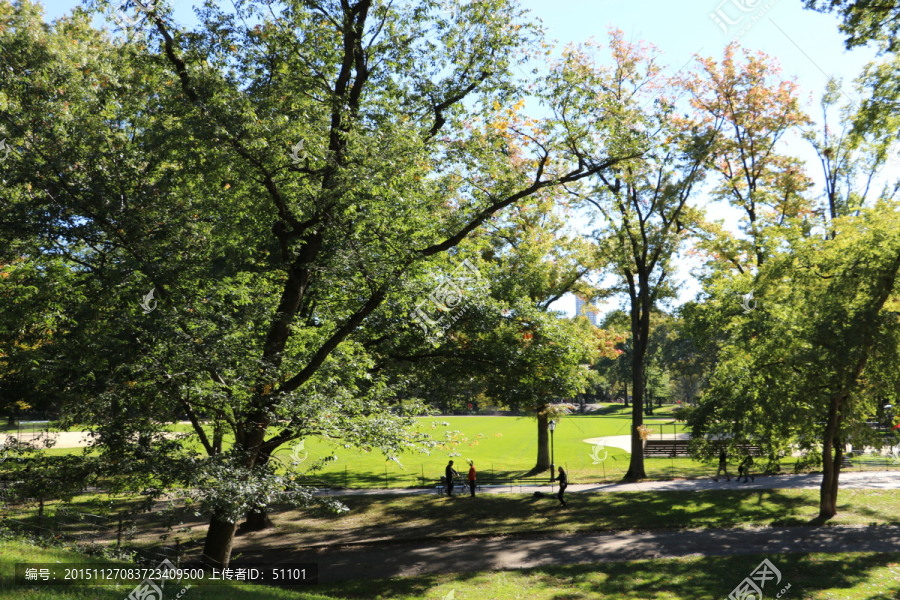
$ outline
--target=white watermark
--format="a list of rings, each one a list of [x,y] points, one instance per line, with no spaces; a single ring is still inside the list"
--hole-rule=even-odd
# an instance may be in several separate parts
[[[763,588],[771,582],[770,589],[774,591],[781,583],[782,577],[780,570],[775,567],[768,559],[764,559],[728,596],[728,600],[763,600]],[[774,598],[781,598],[792,587],[789,582],[775,594]]]
[[[433,290],[430,295],[416,306],[413,316],[413,320],[422,327],[427,339],[433,343],[437,343],[448,329],[464,314],[468,298],[466,289],[473,286],[482,291],[486,283],[479,271],[470,261],[464,260],[443,283]]]
[[[757,302],[753,296],[754,292],[751,290],[749,293],[742,296],[741,306],[744,310],[745,314],[750,312],[754,310],[757,306]]]
[[[291,461],[296,465],[298,465],[305,461],[308,457],[308,452],[305,448],[305,440],[300,440],[292,447],[291,454]]]
[[[766,4],[762,5],[763,0],[721,0],[709,15],[710,19],[716,24],[725,35],[730,35],[732,41],[737,41],[744,35],[760,20],[765,16],[778,0],[769,0]]]
[[[158,303],[154,298],[155,287],[150,290],[150,292],[145,295],[143,300],[140,304],[141,308],[144,310],[145,314],[149,314],[151,312],[156,308]]]
[[[176,566],[167,559],[163,559],[155,568],[154,573],[159,573],[161,576],[155,579],[147,578],[132,590],[126,598],[126,600],[164,600],[163,590],[166,580],[171,579],[171,575],[179,572]],[[173,598],[177,600],[183,596],[192,585],[188,584],[179,591]]]
[[[896,166],[900,166],[900,144],[896,144],[891,147],[887,153],[886,162],[891,165]],[[2,149],[2,144],[0,144],[0,149]]]
[[[291,151],[289,155],[293,164],[296,165],[300,165],[302,161],[306,158],[305,148],[305,143],[302,139],[291,147]]]
[[[590,456],[593,462],[592,464],[599,464],[607,459],[608,455],[608,452],[605,448],[605,444],[594,444]],[[603,452],[603,456],[601,458],[600,454],[601,450]]]
[[[4,137],[0,142],[0,163],[4,162],[8,157],[11,152],[11,149]]]
[[[156,9],[158,0],[126,0],[119,4],[114,14],[114,18],[119,25],[134,26],[148,14]],[[133,5],[136,10],[133,14],[129,9],[129,5]]]

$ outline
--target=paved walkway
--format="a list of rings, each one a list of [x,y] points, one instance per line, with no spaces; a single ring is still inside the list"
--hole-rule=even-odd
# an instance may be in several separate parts
[[[635,483],[583,484],[571,484],[567,489],[567,493],[603,492],[666,491],[689,491],[735,489],[819,489],[822,478],[822,474],[801,474],[797,475],[758,476],[751,483],[738,483],[735,477],[728,483],[724,478],[717,482],[711,479],[691,479],[656,481],[644,481]],[[840,489],[900,489],[900,470],[893,471],[840,472]],[[437,494],[437,489],[405,488],[392,488],[388,489],[361,489],[321,490],[317,495],[378,495]],[[555,486],[548,483],[544,485],[507,485],[481,488],[479,493],[521,493],[530,494],[536,491],[547,493],[557,490]]]

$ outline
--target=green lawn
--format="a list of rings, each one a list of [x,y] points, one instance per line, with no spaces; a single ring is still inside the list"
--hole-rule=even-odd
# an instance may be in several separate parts
[[[784,555],[777,554],[727,557],[705,557],[579,565],[512,571],[447,574],[401,579],[354,582],[282,589],[248,585],[195,586],[184,592],[183,600],[444,600],[619,600],[722,600],[765,558],[770,560],[783,575],[778,587],[765,587],[767,599],[790,583],[790,589],[781,597],[792,600],[895,600],[900,592],[900,553],[844,553],[840,554]],[[11,578],[15,562],[103,562],[68,550],[38,548],[19,541],[0,541],[0,600],[123,600],[134,586],[84,586],[60,588],[12,586]]]
[[[305,457],[300,470],[333,453],[338,458],[313,476],[333,486],[354,487],[407,487],[435,483],[440,477],[449,459],[453,459],[459,471],[467,470],[466,459],[473,459],[482,479],[521,477],[535,464],[537,430],[536,419],[529,417],[459,416],[419,418],[421,429],[443,442],[448,436],[455,440],[432,450],[431,454],[406,453],[398,457],[399,462],[389,460],[379,452],[344,448],[336,441],[314,437],[304,440]],[[614,405],[603,410],[603,414],[564,416],[554,433],[555,464],[567,467],[572,483],[581,483],[620,480],[627,470],[629,455],[625,450],[609,447],[598,454],[599,462],[592,457],[592,447],[585,439],[617,435],[627,435],[630,429],[630,408]],[[648,477],[656,479],[712,476],[716,465],[685,458],[651,458],[644,461]],[[669,415],[672,407],[664,407],[646,421],[652,431],[670,433],[684,430],[684,423],[674,423]],[[867,468],[885,468],[885,462],[869,458],[870,465],[855,458],[852,470]],[[284,446],[274,455],[286,464],[290,464],[291,446]],[[782,464],[783,472],[792,472],[795,460],[787,457]],[[172,425],[171,430],[185,433],[193,431],[189,424]],[[49,454],[81,453],[81,449],[52,449]],[[199,441],[188,436],[184,442],[200,451]],[[225,437],[225,445],[230,444],[230,436]]]

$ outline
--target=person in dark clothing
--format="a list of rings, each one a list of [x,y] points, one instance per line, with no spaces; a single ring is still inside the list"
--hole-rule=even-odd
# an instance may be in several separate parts
[[[730,476],[727,471],[727,456],[724,449],[720,452],[719,459],[719,463],[717,471],[714,480],[717,481],[719,480],[719,473],[723,471],[726,477],[729,482],[730,480]]]
[[[474,462],[470,461],[470,468],[468,472],[468,483],[470,490],[471,497],[475,497],[476,480],[477,476],[476,470],[474,466]]]
[[[458,477],[458,473],[453,467],[453,462],[451,459],[445,469],[445,477],[447,489],[447,494],[451,497],[453,496],[452,492],[453,488],[454,477]]]
[[[567,475],[563,467],[559,467],[558,472],[558,476],[554,479],[559,482],[559,489],[557,497],[563,507],[566,507],[567,505],[564,499],[564,493],[568,485],[568,480]]]
[[[748,482],[748,478],[754,482],[756,478],[751,475],[750,470],[754,463],[753,459],[749,453],[748,453],[741,462],[739,466],[738,473],[738,477],[737,479],[739,482],[742,475],[745,483]]]

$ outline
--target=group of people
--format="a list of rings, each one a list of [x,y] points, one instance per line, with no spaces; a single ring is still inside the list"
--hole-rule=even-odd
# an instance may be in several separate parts
[[[752,457],[748,452],[739,465],[737,479],[738,483],[743,478],[745,483],[749,481],[755,481],[755,477],[750,472],[754,462]],[[567,506],[564,496],[565,491],[568,486],[568,479],[567,474],[563,467],[559,467],[557,476],[550,480],[559,482],[559,487],[557,498],[563,507]],[[453,468],[454,461],[450,460],[445,469],[445,478],[446,493],[449,497],[453,497],[453,487],[455,479],[459,477],[459,473]],[[719,456],[719,464],[714,480],[718,481],[721,472],[727,477],[727,481],[732,481],[727,469],[727,453],[722,449]],[[474,462],[469,460],[470,467],[467,476],[467,481],[471,497],[475,497],[477,478],[477,472],[474,466]]]
[[[740,482],[742,476],[745,483],[749,481],[754,481],[755,477],[750,472],[754,462],[752,457],[748,452],[739,465],[738,472],[737,481]],[[732,480],[727,469],[727,457],[726,452],[722,450],[719,456],[719,462],[717,471],[714,480],[719,481],[719,474],[723,472],[728,481]]]
[[[558,475],[550,480],[559,482],[559,490],[557,494],[557,498],[563,507],[567,506],[564,497],[564,493],[568,485],[568,480],[567,475],[563,467],[558,467]],[[453,468],[454,461],[451,459],[445,469],[445,478],[446,492],[448,496],[453,497],[453,483],[455,479],[459,477],[459,473]],[[476,484],[477,480],[477,472],[474,466],[474,461],[469,461],[470,468],[468,472],[467,479],[471,497],[475,497]]]

